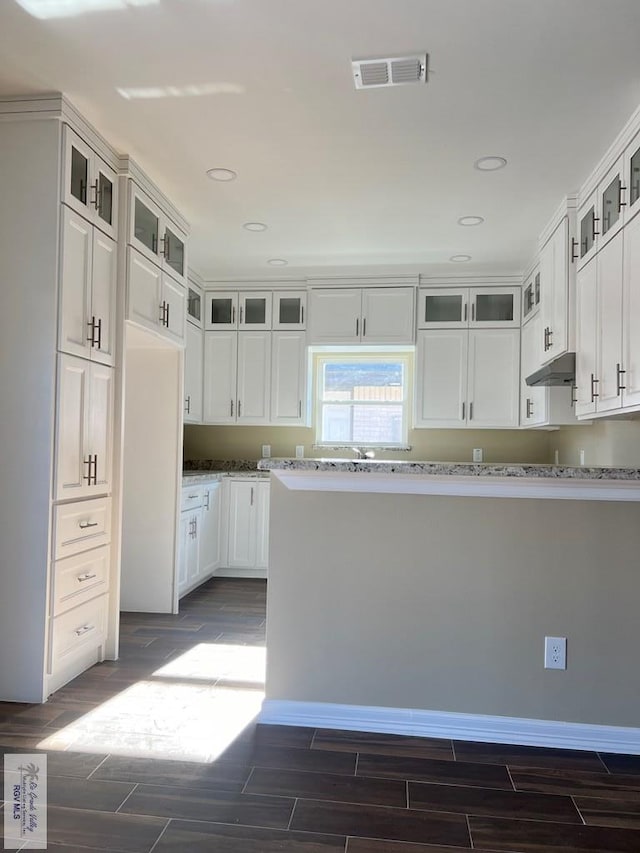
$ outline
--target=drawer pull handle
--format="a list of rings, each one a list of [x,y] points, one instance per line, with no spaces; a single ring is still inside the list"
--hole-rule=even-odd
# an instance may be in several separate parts
[[[80,529],[83,530],[94,527],[99,526],[99,522],[79,522],[78,524]]]
[[[195,499],[199,496],[196,494],[190,494],[189,496],[188,494],[188,499]]]
[[[82,583],[92,579],[96,579],[97,575],[96,573],[85,573],[85,574],[77,576],[78,583]]]
[[[75,634],[79,637],[91,631],[96,630],[94,625],[87,624],[75,630]]]

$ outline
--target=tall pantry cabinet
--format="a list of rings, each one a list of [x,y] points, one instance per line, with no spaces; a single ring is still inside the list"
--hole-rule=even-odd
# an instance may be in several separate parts
[[[102,657],[117,631],[117,617],[109,607],[109,589],[118,567],[110,543],[118,505],[112,493],[115,332],[114,324],[117,266],[117,155],[60,94],[25,99],[0,97],[0,174],[4,200],[0,207],[0,277],[5,302],[0,316],[2,411],[0,422],[0,510],[1,569],[0,574],[0,701],[38,702]]]

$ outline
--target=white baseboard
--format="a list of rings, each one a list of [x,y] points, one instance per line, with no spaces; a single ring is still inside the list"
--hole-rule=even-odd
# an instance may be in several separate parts
[[[521,718],[380,707],[279,700],[264,700],[259,723],[363,731],[481,742],[489,742],[619,753],[640,754],[640,728],[623,727]]]
[[[267,569],[237,569],[222,567],[217,569],[213,577],[238,578],[267,579]]]

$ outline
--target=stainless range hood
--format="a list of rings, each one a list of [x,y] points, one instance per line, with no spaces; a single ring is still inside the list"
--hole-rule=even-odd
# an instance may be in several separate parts
[[[525,381],[528,386],[570,386],[575,384],[575,353],[566,353],[527,377]]]

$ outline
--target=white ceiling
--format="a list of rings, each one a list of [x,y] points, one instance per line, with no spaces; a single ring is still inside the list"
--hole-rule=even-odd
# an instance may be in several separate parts
[[[204,277],[291,277],[349,271],[466,273],[521,270],[532,258],[538,234],[564,194],[576,190],[640,102],[640,0],[2,0],[0,7],[0,95],[62,90],[114,145],[135,158],[191,222],[190,261]],[[350,59],[422,52],[430,54],[428,84],[355,91]],[[492,174],[475,171],[473,161],[487,154],[507,157],[508,168]],[[214,166],[234,169],[239,177],[229,184],[210,181],[204,172]],[[164,97],[124,98],[117,90],[156,89]],[[486,223],[473,229],[456,223],[462,215],[483,215]],[[253,219],[269,224],[266,233],[249,233],[241,225]],[[447,259],[458,252],[473,255],[470,264],[453,264]],[[287,268],[266,265],[272,257],[288,259]],[[203,94],[184,95],[185,87],[194,87]]]

